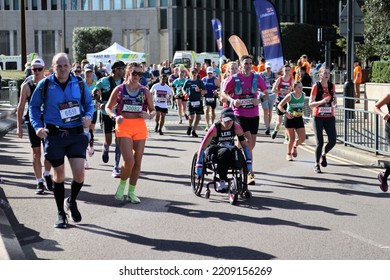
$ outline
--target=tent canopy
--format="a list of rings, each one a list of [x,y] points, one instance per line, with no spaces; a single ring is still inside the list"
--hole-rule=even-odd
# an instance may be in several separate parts
[[[97,64],[101,62],[104,64],[108,63],[110,59],[112,63],[117,60],[121,60],[126,63],[133,62],[142,62],[146,61],[146,54],[142,53],[136,52],[129,50],[115,42],[115,43],[108,48],[102,51],[97,53],[87,54],[87,60],[92,64]]]

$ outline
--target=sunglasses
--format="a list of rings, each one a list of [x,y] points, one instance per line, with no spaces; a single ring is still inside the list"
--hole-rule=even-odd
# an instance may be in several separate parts
[[[132,71],[131,73],[132,75],[141,77],[143,74],[143,72]]]
[[[31,69],[31,71],[36,72],[40,72],[44,69],[42,68],[33,68],[35,69]]]

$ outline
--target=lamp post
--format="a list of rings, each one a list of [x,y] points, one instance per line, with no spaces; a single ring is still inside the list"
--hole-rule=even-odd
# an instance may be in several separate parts
[[[67,53],[66,44],[66,17],[65,13],[66,7],[66,0],[61,0],[61,2],[63,13],[63,52]]]
[[[26,32],[25,13],[25,1],[21,1],[20,12],[21,10],[21,66],[24,71],[24,66],[26,63],[27,58],[26,57]]]

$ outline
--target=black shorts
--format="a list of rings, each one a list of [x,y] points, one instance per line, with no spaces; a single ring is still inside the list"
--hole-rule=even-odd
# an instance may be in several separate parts
[[[115,123],[108,115],[104,114],[102,114],[103,126],[103,131],[105,134],[109,134],[112,133],[115,127]]]
[[[217,108],[216,107],[217,101],[216,103],[216,98],[205,98],[205,102],[206,106],[209,106],[213,109]],[[210,100],[213,99],[212,101]]]
[[[259,121],[259,116],[255,117],[246,117],[236,116],[237,122],[238,123],[240,124],[244,132],[244,133],[250,131],[251,134],[255,135],[258,133]]]
[[[203,103],[202,101],[198,101],[200,102],[199,106],[194,107],[193,108],[192,103],[190,100],[188,103],[188,107],[189,115],[197,114],[198,115],[202,115],[204,114],[203,107]]]
[[[162,108],[158,106],[155,106],[156,111],[159,112],[167,114],[168,113],[168,109],[166,108]]]
[[[288,119],[285,115],[284,120],[284,124],[285,128],[291,128],[295,129],[304,128],[304,126],[303,117],[295,117],[291,119]]]
[[[31,124],[28,122],[27,121],[28,134],[30,143],[32,148],[40,147],[40,145],[44,145],[44,140],[40,138],[37,136],[35,131]]]

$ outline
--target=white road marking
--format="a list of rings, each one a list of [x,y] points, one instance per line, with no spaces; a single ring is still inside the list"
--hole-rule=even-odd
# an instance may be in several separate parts
[[[365,238],[354,233],[348,231],[344,231],[342,230],[341,232],[351,237],[363,242],[364,243],[368,243],[366,244],[372,245],[381,249],[390,249],[390,246],[386,246],[369,239]]]

